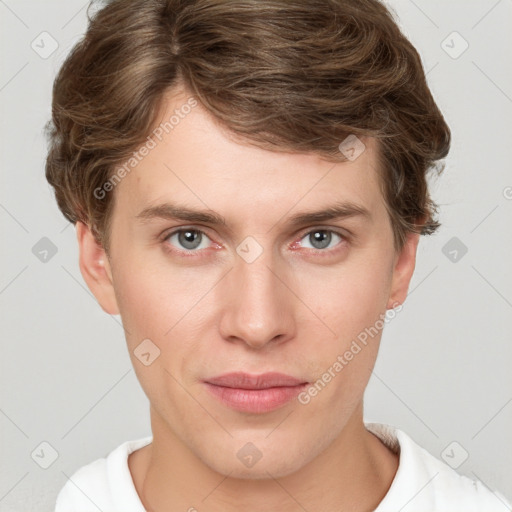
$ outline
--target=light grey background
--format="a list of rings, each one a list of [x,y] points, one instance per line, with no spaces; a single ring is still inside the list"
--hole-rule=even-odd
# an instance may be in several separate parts
[[[512,128],[511,37],[512,1],[460,0],[394,0],[389,3],[399,15],[403,29],[420,52],[435,97],[453,132],[453,146],[443,176],[432,180],[433,197],[440,205],[441,230],[434,236],[421,239],[416,270],[405,307],[385,329],[380,356],[366,394],[366,420],[395,424],[436,456],[454,463],[469,455],[457,471],[486,483],[512,500],[512,378],[511,374],[512,246],[510,223],[512,210]],[[60,214],[44,176],[45,140],[41,131],[50,114],[52,80],[63,59],[86,28],[86,1],[0,0],[1,69],[0,73],[1,153],[0,223],[2,239],[0,287],[1,329],[1,382],[0,415],[1,442],[0,511],[53,510],[56,495],[71,474],[81,466],[103,456],[124,441],[150,434],[148,403],[132,371],[119,318],[105,315],[87,288],[79,272],[75,230]],[[45,256],[32,249],[44,236],[51,240],[58,252]],[[51,40],[41,32],[47,31],[59,46],[47,59],[39,54],[51,50]],[[47,470],[38,465],[51,462],[52,449],[40,443],[48,442],[59,456]],[[460,56],[465,43],[454,30],[470,45]]]

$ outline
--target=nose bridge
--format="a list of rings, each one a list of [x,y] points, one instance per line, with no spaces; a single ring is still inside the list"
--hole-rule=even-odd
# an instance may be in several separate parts
[[[227,277],[227,288],[226,293],[230,294],[228,309],[224,313],[222,324],[223,337],[233,340],[237,338],[255,348],[260,348],[273,340],[284,340],[291,335],[294,327],[293,310],[293,296],[281,281],[282,268],[275,257],[271,249],[261,250],[254,260],[254,252],[249,259],[244,252],[236,256],[234,267]],[[249,249],[249,253],[255,249],[249,245],[244,247]],[[244,249],[243,242],[239,247],[237,252]]]

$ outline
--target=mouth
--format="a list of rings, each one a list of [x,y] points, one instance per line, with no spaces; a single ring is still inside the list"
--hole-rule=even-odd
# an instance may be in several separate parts
[[[258,413],[269,412],[283,406],[294,398],[307,387],[309,383],[291,376],[274,372],[257,375],[252,375],[241,372],[235,372],[208,379],[203,382],[211,394],[226,406],[241,412]]]

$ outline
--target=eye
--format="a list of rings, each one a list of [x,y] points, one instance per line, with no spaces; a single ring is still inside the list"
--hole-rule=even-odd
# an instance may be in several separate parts
[[[219,247],[217,244],[213,243],[205,233],[199,229],[189,228],[181,228],[165,235],[163,241],[174,247],[178,252],[191,253],[195,253],[202,249],[207,249],[214,246]],[[291,245],[297,247],[297,245],[303,248],[318,250],[324,252],[325,249],[332,249],[347,239],[341,234],[329,229],[316,229],[307,233],[297,242]]]
[[[339,243],[345,239],[342,235],[334,231],[325,229],[316,229],[308,233],[302,238],[300,243],[301,247],[309,248],[318,250],[322,250],[332,248],[339,244]],[[301,241],[306,240],[306,245]],[[307,244],[311,244],[308,246]]]
[[[209,239],[205,233],[196,229],[186,228],[184,229],[180,229],[168,234],[164,239],[179,250],[187,252],[197,252],[198,249],[205,249],[209,247]]]

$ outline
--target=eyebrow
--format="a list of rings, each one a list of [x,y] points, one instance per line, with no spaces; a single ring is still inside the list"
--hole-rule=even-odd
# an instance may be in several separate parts
[[[169,203],[168,202],[144,208],[135,218],[141,222],[150,221],[154,219],[177,220],[209,224],[215,226],[227,226],[225,218],[212,210],[198,210],[186,207],[181,205]],[[286,221],[292,227],[297,227],[308,224],[353,217],[360,217],[370,221],[372,217],[371,213],[365,206],[348,201],[342,201],[327,206],[319,210],[311,211],[306,211],[295,214]]]

